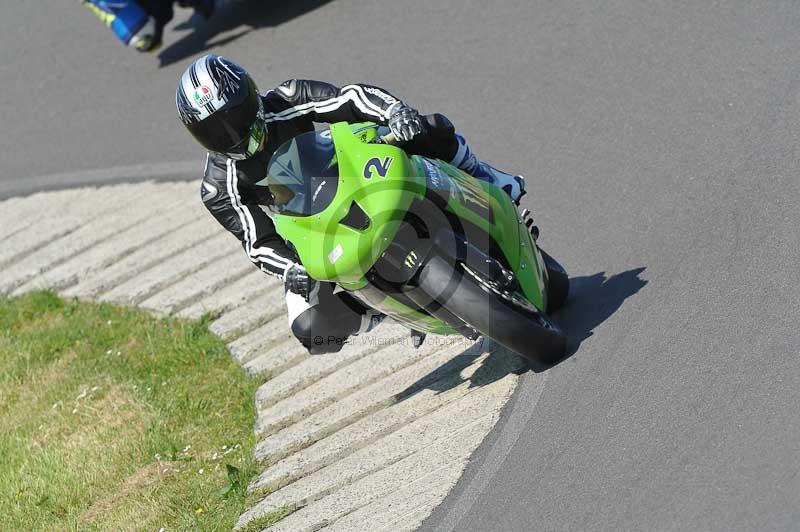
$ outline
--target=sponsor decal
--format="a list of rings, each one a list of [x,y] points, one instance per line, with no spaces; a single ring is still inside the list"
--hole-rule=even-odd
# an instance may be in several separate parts
[[[417,254],[412,250],[407,256],[404,262],[406,266],[410,269],[412,269],[416,266],[418,258]]]
[[[372,87],[365,87],[364,90],[369,93],[379,98],[389,105],[393,104],[398,103],[398,100],[389,94],[379,89]]]
[[[343,249],[340,243],[328,254],[328,259],[331,264],[333,264],[339,260],[343,254]]]
[[[212,90],[205,86],[201,86],[196,88],[194,94],[194,98],[197,104],[201,106],[208,104],[213,98]]]
[[[451,182],[459,193],[463,205],[480,217],[487,220],[490,224],[494,224],[494,216],[491,207],[486,198],[482,188],[475,179],[461,171],[457,170],[451,174]]]
[[[444,177],[441,170],[434,164],[426,158],[422,157],[421,159],[423,162],[425,173],[430,180],[434,188],[442,188],[442,182]]]
[[[453,190],[451,179],[448,175],[445,170],[440,167],[435,163],[424,157],[419,157],[419,159],[422,163],[422,169],[426,178],[428,189],[437,190],[450,194]]]
[[[374,157],[367,162],[364,168],[363,175],[364,179],[370,179],[374,176],[373,171],[381,177],[386,177],[389,169],[393,161],[393,157],[385,157],[381,160],[379,157]]]

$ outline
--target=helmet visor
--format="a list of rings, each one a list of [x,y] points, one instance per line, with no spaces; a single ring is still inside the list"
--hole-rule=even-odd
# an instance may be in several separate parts
[[[252,157],[262,149],[266,134],[266,130],[264,120],[259,116],[251,126],[247,135],[242,141],[225,152],[228,157],[237,160],[244,160]]]
[[[187,124],[187,128],[197,141],[210,151],[225,153],[233,152],[234,148],[242,145],[246,148],[256,123],[260,121],[263,132],[263,121],[259,116],[263,107],[260,97],[256,96],[255,98],[247,98],[237,106],[217,111],[200,121]]]

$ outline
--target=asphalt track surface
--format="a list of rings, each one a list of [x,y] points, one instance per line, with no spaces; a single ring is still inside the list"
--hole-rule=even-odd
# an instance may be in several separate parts
[[[251,2],[248,9],[225,10],[209,25],[179,12],[159,56],[141,56],[123,48],[78,2],[16,0],[0,6],[0,117],[0,185],[5,196],[78,183],[83,170],[116,167],[115,179],[146,176],[152,163],[168,178],[184,173],[194,158],[200,173],[204,159],[174,118],[173,91],[178,76],[191,58],[210,48],[249,66],[264,88],[291,77],[309,77],[339,82],[370,81],[389,89],[424,112],[443,111],[469,136],[481,156],[505,168],[525,172],[530,192],[526,202],[542,229],[541,244],[565,264],[573,276],[573,298],[558,318],[571,335],[574,354],[556,367],[526,373],[496,428],[479,449],[458,486],[422,527],[426,530],[796,530],[800,528],[800,209],[800,62],[800,12],[794,2],[633,2],[573,3],[534,1],[409,1]]]

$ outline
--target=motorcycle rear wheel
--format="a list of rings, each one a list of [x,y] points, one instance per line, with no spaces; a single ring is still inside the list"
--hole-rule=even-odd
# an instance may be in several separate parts
[[[497,281],[485,277],[477,271],[460,262],[453,264],[442,256],[435,256],[430,258],[419,274],[418,287],[427,294],[445,294],[435,299],[451,313],[477,331],[525,358],[537,363],[550,364],[564,357],[566,349],[566,336],[556,324],[534,306],[521,294],[504,289]]]

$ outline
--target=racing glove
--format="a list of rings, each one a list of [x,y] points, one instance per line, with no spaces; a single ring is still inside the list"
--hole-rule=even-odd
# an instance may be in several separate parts
[[[388,126],[396,138],[400,141],[408,142],[418,135],[424,133],[424,122],[417,110],[400,103],[395,106],[388,119]]]
[[[317,281],[309,276],[306,269],[302,265],[294,264],[288,268],[284,274],[284,283],[287,290],[302,296],[307,302],[317,287]]]

